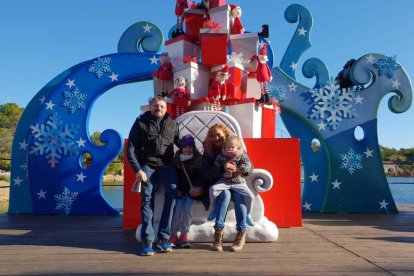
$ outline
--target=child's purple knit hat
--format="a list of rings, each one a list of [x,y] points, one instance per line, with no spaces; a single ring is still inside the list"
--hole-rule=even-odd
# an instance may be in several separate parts
[[[190,134],[186,134],[188,135],[183,136],[180,141],[180,146],[181,150],[184,146],[193,146],[191,147],[195,148],[195,142],[194,137]]]

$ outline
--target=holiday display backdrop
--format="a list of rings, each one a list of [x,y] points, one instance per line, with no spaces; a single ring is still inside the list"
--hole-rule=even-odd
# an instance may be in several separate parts
[[[291,136],[300,138],[300,152],[304,168],[304,188],[302,198],[302,211],[319,212],[376,213],[398,213],[382,168],[377,135],[377,112],[379,103],[386,93],[394,93],[389,102],[389,109],[396,113],[405,112],[412,104],[412,90],[409,78],[394,56],[369,53],[357,59],[350,69],[349,75],[353,85],[343,88],[332,78],[323,62],[313,58],[306,61],[301,69],[305,77],[316,79],[314,87],[307,87],[295,81],[299,58],[310,46],[309,36],[312,28],[312,16],[302,5],[293,4],[286,9],[285,18],[288,22],[297,24],[296,30],[279,66],[272,69],[273,80],[270,84],[270,95],[279,101],[282,110],[281,117]],[[127,83],[144,81],[152,79],[152,74],[158,67],[158,52],[164,41],[162,32],[150,22],[138,22],[126,30],[118,43],[118,53],[102,56],[77,64],[58,75],[42,88],[27,105],[17,127],[13,144],[9,214],[27,213],[44,214],[118,214],[117,210],[111,207],[102,196],[102,174],[112,159],[118,155],[122,148],[122,137],[114,130],[105,130],[100,137],[104,146],[97,146],[91,141],[87,126],[92,107],[97,98],[115,86]],[[199,26],[193,30],[188,20],[196,20],[200,26],[198,12],[186,14],[185,21],[194,39],[199,40]],[[245,59],[250,57],[234,53],[229,42],[227,59]],[[92,158],[92,163],[88,167],[81,161],[87,152]],[[363,139],[357,139],[354,132],[357,127],[363,130]],[[268,45],[269,67],[273,67],[272,48]],[[312,150],[312,142],[319,141],[318,150]],[[266,41],[259,36],[259,47]]]

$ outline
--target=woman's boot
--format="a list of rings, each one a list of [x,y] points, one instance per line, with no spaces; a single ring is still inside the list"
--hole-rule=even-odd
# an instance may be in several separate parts
[[[222,243],[223,237],[223,229],[217,228],[219,227],[214,227],[215,230],[214,235],[213,250],[216,251],[223,251],[223,241]]]
[[[236,252],[241,251],[245,243],[246,235],[246,230],[244,229],[239,231],[238,231],[234,242],[231,248],[231,251]]]

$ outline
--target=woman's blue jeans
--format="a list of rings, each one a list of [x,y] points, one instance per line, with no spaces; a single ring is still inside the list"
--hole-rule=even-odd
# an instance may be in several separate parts
[[[142,221],[141,240],[144,242],[148,240],[154,241],[155,236],[153,224],[154,208],[154,197],[156,190],[156,185],[163,185],[164,189],[164,202],[157,235],[157,239],[169,239],[170,235],[170,230],[176,198],[177,190],[177,181],[176,168],[172,165],[156,168],[152,168],[149,166],[145,165],[141,167],[147,176],[147,183],[142,183],[141,192],[142,201],[141,204],[141,217]]]
[[[227,190],[223,190],[216,199],[214,209],[216,213],[216,217],[215,226],[220,229],[223,229],[225,225],[225,221],[229,204],[232,197],[234,205],[236,220],[236,228],[238,232],[246,228],[247,209],[244,199],[243,195],[233,191]]]

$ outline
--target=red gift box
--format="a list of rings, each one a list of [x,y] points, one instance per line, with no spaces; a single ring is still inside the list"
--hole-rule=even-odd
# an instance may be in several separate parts
[[[216,7],[222,6],[226,4],[226,0],[210,0],[210,5],[209,7],[210,9]]]
[[[210,67],[226,63],[227,59],[228,36],[227,33],[213,33],[201,32],[200,35],[201,42],[201,46],[202,64],[206,66]]]
[[[262,138],[275,138],[276,136],[276,117],[277,113],[273,107],[274,106],[263,106],[262,109]]]
[[[246,97],[247,83],[247,73],[242,69],[236,66],[232,66],[234,67],[229,67],[229,78],[227,81],[227,93],[229,98],[234,99],[245,99]]]
[[[204,14],[205,14],[204,10],[196,9],[188,9],[184,12],[185,28],[185,34],[197,41],[199,40],[200,29],[203,27],[203,22]]]

